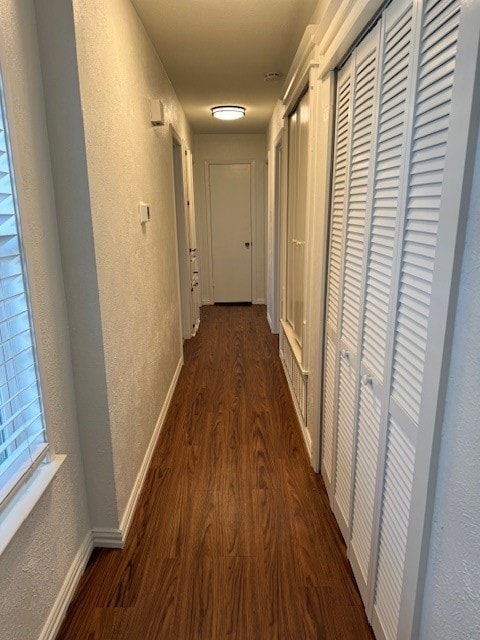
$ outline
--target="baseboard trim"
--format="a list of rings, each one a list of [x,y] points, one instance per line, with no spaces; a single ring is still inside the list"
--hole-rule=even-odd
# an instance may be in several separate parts
[[[301,411],[297,401],[295,393],[284,361],[283,354],[281,354],[280,360],[282,364],[283,371],[289,388],[290,393],[297,416],[302,433],[309,459],[311,460],[312,454],[312,442],[310,433],[305,425]]]
[[[212,305],[214,304],[212,300],[210,299],[202,299],[202,306],[208,305]]]
[[[265,305],[265,298],[256,298],[253,302],[253,304]]]
[[[105,528],[94,528],[92,532],[93,547],[115,548],[120,549],[124,547],[126,536],[124,536],[121,529]]]
[[[54,640],[58,632],[79,581],[84,571],[93,548],[93,539],[92,532],[88,532],[79,549],[69,570],[58,595],[40,635],[38,640]]]
[[[267,319],[270,329],[272,333],[279,333],[274,330],[273,321],[268,310],[267,311]]]
[[[125,542],[130,528],[137,503],[141,492],[152,457],[155,448],[169,408],[178,380],[183,364],[183,354],[179,360],[164,403],[159,416],[152,436],[139,471],[133,488],[120,524],[120,532],[123,543],[122,547]],[[112,546],[110,545],[96,545],[99,546]]]

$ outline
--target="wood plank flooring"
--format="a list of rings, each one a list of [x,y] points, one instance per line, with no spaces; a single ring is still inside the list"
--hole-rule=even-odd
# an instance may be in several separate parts
[[[349,565],[341,536],[329,508],[323,482],[310,468],[278,354],[278,341],[269,331],[263,306],[204,306],[199,334],[185,344],[185,363],[160,437],[124,550],[95,549],[58,635],[58,640],[187,640],[191,639],[284,640],[364,640],[373,638]]]

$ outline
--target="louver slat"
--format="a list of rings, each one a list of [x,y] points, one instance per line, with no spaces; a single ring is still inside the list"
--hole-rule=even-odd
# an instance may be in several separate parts
[[[431,290],[435,259],[435,250],[446,150],[459,18],[459,2],[442,3],[441,12],[436,3],[426,2],[426,22],[428,35],[422,42],[414,124],[412,161],[409,179],[403,259],[402,258],[399,303],[395,337],[392,391],[394,400],[405,410],[414,421],[418,422],[424,373],[423,364],[425,357]],[[442,90],[436,93],[435,88]]]

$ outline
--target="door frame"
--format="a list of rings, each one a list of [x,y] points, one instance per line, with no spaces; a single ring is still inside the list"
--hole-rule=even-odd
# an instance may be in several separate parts
[[[272,170],[273,184],[271,214],[272,217],[270,226],[272,259],[271,265],[270,284],[272,292],[272,305],[271,314],[269,318],[272,332],[278,334],[280,329],[282,291],[281,264],[282,224],[282,208],[285,195],[284,164],[285,160],[284,153],[284,128],[282,128],[275,139],[273,146],[273,172]]]
[[[214,303],[213,260],[212,223],[211,205],[210,182],[210,165],[242,165],[246,164],[250,165],[250,211],[251,233],[251,301],[253,304],[257,299],[256,273],[257,257],[256,226],[256,164],[255,160],[248,160],[237,160],[233,161],[227,160],[206,160],[204,174],[205,182],[207,225],[207,244],[209,260],[209,274],[208,274],[212,303]]]
[[[178,283],[178,296],[180,316],[180,340],[182,350],[184,341],[192,336],[190,316],[190,297],[189,264],[186,265],[185,270],[189,282],[182,273],[181,262],[181,246],[180,248],[181,237],[179,231],[179,222],[182,222],[186,249],[185,255],[188,261],[188,234],[186,208],[187,195],[186,191],[185,164],[184,160],[186,148],[184,142],[172,124],[169,125],[170,143],[170,147],[172,155],[172,189],[175,217],[175,244],[177,265]],[[181,171],[180,175],[183,199],[183,206],[177,202],[176,170],[175,165],[175,147],[180,148],[180,165]]]

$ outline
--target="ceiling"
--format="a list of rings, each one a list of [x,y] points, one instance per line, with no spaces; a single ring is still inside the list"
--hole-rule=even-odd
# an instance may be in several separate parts
[[[199,133],[264,132],[303,33],[317,4],[317,0],[132,0],[137,11],[158,52],[194,132]],[[238,104],[247,107],[246,117],[234,122],[220,122],[211,116],[210,107],[218,104]],[[264,82],[264,72],[282,72],[282,80],[275,82]]]

